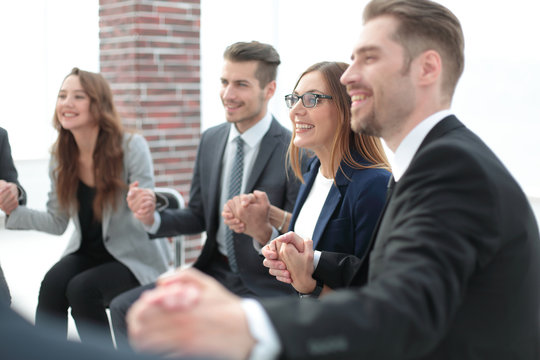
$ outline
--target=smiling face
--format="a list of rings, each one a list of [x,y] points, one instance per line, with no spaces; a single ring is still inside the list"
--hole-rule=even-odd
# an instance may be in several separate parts
[[[275,81],[271,82],[261,89],[260,83],[255,74],[258,66],[258,61],[245,61],[237,62],[226,60],[222,71],[220,96],[225,110],[226,118],[228,122],[234,123],[239,132],[242,133],[247,130],[263,118],[267,111],[267,105],[275,90]]]
[[[56,114],[59,122],[64,130],[75,131],[85,129],[91,129],[97,127],[97,123],[90,114],[90,98],[86,92],[82,87],[80,81],[79,76],[75,75],[69,75],[64,81],[59,92],[56,105]]]
[[[405,68],[404,48],[391,38],[397,27],[398,23],[395,18],[388,16],[381,16],[368,21],[365,25],[360,38],[353,51],[352,62],[341,78],[341,82],[347,86],[347,90],[352,100],[351,111],[352,115],[351,126],[354,131],[381,137],[388,141],[401,131],[401,127],[414,110],[416,101],[416,90],[411,79],[409,68]]]
[[[318,156],[321,161],[330,160],[333,140],[338,124],[338,116],[336,107],[332,99],[318,99],[317,105],[312,108],[306,108],[300,99],[290,110],[289,116],[292,122],[294,130],[293,137],[293,142],[295,146],[312,150]],[[318,71],[314,71],[306,74],[300,79],[293,94],[302,95],[308,92],[324,95],[330,95],[328,87],[322,74]]]

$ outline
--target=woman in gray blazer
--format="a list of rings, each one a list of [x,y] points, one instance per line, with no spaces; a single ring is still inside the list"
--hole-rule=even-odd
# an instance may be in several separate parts
[[[46,274],[41,284],[36,315],[36,327],[47,326],[59,330],[64,337],[67,332],[67,311],[70,306],[80,337],[84,342],[95,338],[95,328],[101,329],[102,340],[112,344],[107,316],[105,310],[112,298],[121,293],[134,287],[155,281],[158,275],[166,270],[171,257],[163,240],[151,241],[140,223],[132,215],[126,203],[127,184],[137,181],[141,187],[154,187],[152,161],[148,147],[143,136],[125,133],[113,103],[111,90],[105,79],[99,74],[84,71],[74,68],[64,81],[59,92],[53,122],[58,132],[58,138],[53,146],[50,167],[51,188],[46,211],[36,211],[20,205],[9,214],[6,225],[10,229],[33,229],[54,234],[63,234],[71,218],[75,229],[63,256]]]

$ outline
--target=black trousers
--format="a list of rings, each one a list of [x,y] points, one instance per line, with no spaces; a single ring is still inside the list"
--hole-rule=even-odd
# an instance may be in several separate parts
[[[83,254],[75,253],[64,257],[49,270],[42,281],[39,294],[35,323],[37,328],[48,329],[57,333],[65,338],[67,334],[67,311],[70,306],[81,341],[112,345],[112,339],[108,319],[105,311],[114,297],[119,294],[140,285],[140,283],[126,266],[115,260],[108,258],[104,261]]]

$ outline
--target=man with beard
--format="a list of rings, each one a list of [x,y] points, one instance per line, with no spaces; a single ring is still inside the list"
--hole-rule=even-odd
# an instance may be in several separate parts
[[[343,254],[322,252],[313,276],[324,283],[341,282],[350,285],[349,289],[336,291],[319,299],[287,299],[242,300],[226,292],[219,284],[194,270],[177,272],[137,302],[128,316],[132,341],[138,349],[152,351],[226,354],[232,358],[287,359],[538,359],[540,332],[539,319],[540,243],[537,222],[524,193],[505,167],[487,146],[455,117],[450,109],[453,93],[464,66],[464,43],[460,22],[447,8],[428,0],[373,0],[364,9],[364,28],[353,52],[351,65],[341,78],[352,99],[352,124],[354,130],[382,137],[394,154],[393,173],[395,178],[386,208],[375,231],[375,244],[370,257],[368,285],[354,288],[358,260]],[[286,253],[313,250],[303,248],[303,241],[289,233],[268,244],[266,262],[275,276],[286,276]]]

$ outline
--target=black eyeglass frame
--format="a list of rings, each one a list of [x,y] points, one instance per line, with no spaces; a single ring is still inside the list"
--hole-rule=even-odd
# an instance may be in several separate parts
[[[304,107],[307,108],[314,108],[318,103],[318,99],[332,99],[332,96],[328,95],[320,94],[309,92],[308,92],[301,95],[291,94],[285,95],[285,100],[286,106],[290,109],[299,101],[297,100],[301,100]],[[307,96],[305,95],[310,95],[314,96],[315,100],[314,104],[311,106],[307,106],[304,100],[304,96]],[[292,102],[292,101],[295,97],[297,101]]]

